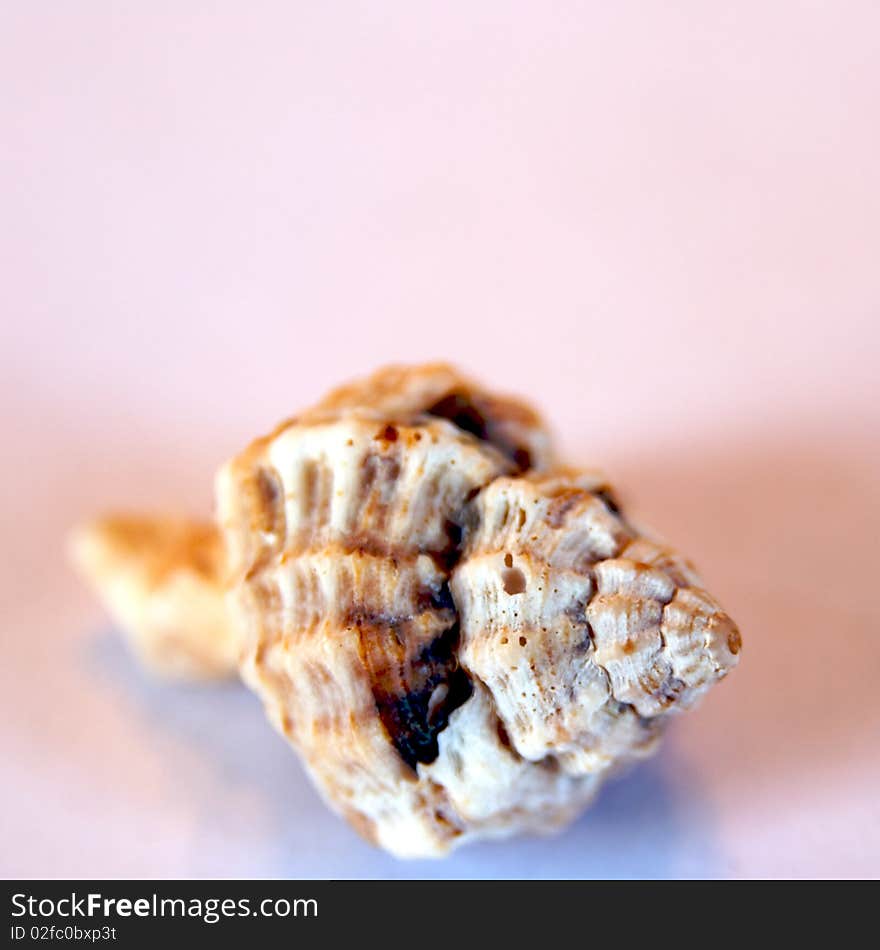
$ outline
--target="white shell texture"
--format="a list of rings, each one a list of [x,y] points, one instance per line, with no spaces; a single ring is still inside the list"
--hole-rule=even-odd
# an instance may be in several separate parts
[[[557,468],[548,431],[534,411],[519,400],[494,395],[440,364],[423,367],[393,367],[340,389],[252,445],[220,469],[216,481],[217,531],[169,519],[98,521],[79,535],[78,561],[147,663],[170,675],[223,675],[235,666],[262,699],[270,719],[298,751],[325,800],[368,839],[402,857],[438,856],[470,840],[558,828],[579,813],[612,770],[653,752],[665,724],[735,666],[740,648],[738,629],[704,589],[692,566],[669,547],[639,531],[623,516],[601,475]]]
[[[472,502],[471,527],[451,585],[461,624],[460,660],[467,672],[487,685],[511,742],[520,755],[535,762],[552,755],[572,775],[601,773],[614,764],[649,753],[667,712],[686,707],[733,666],[740,648],[738,631],[716,603],[698,585],[694,572],[671,552],[636,534],[619,514],[609,492],[596,475],[567,473],[563,476],[498,478]]]
[[[557,827],[579,812],[611,769],[651,753],[670,713],[689,704],[733,665],[740,645],[735,628],[676,553],[638,534],[620,514],[604,481],[592,472],[521,472],[513,455],[486,441],[487,426],[460,427],[422,412],[424,399],[396,400],[381,385],[381,410],[368,397],[374,382],[295,419],[224,467],[217,480],[218,514],[230,551],[234,596],[245,636],[243,676],[263,698],[271,718],[301,754],[324,797],[370,839],[400,856],[440,855],[470,839]]]

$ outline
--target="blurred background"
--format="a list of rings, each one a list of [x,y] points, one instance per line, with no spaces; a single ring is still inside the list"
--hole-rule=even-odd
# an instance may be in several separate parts
[[[3,428],[0,713],[0,873],[9,876],[877,876],[880,871],[880,605],[877,593],[880,478],[880,7],[874,2],[453,2],[55,2],[5,0],[0,11],[0,404]],[[690,554],[744,633],[742,665],[697,711],[674,725],[661,757],[608,787],[596,807],[560,838],[475,846],[442,863],[403,864],[373,850],[322,806],[286,745],[267,728],[257,700],[237,686],[190,688],[153,683],[136,668],[99,607],[66,566],[63,537],[73,522],[109,508],[209,512],[216,464],[332,385],[389,361],[451,360],[491,385],[527,395],[549,416],[572,460],[606,469],[631,509]]]

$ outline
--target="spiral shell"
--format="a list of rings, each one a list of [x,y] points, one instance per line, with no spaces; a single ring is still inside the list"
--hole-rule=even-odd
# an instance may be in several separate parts
[[[736,628],[678,553],[641,532],[626,518],[600,474],[557,468],[546,428],[533,410],[518,400],[494,396],[444,365],[389,369],[342,388],[256,442],[220,469],[215,485],[218,535],[208,533],[185,554],[147,537],[134,562],[168,562],[168,577],[192,573],[190,560],[218,550],[203,578],[216,606],[222,586],[228,587],[228,604],[215,619],[218,670],[236,653],[244,680],[262,699],[271,720],[298,751],[323,797],[367,838],[400,856],[441,855],[469,840],[559,827],[589,802],[609,772],[652,751],[670,715],[687,707],[737,663],[740,644]],[[133,627],[142,653],[168,655],[154,625],[140,623],[149,591],[167,595],[168,585],[146,583],[141,569],[137,611],[117,610],[120,620]],[[205,642],[201,623],[174,640],[177,656]],[[99,579],[123,574],[120,565],[92,575]]]

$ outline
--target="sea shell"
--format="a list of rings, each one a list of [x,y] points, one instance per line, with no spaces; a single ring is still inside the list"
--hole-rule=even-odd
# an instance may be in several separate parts
[[[590,801],[609,772],[652,751],[669,716],[689,706],[738,661],[739,633],[684,559],[626,519],[601,475],[556,468],[548,432],[534,411],[517,400],[492,395],[444,365],[390,369],[341,389],[257,441],[221,468],[216,479],[216,512],[225,553],[206,576],[216,605],[221,584],[228,586],[228,609],[216,622],[223,656],[239,655],[241,675],[262,699],[271,720],[299,752],[319,790],[365,837],[400,856],[436,856],[473,839],[555,828],[569,821]],[[143,651],[156,653],[155,625],[142,623],[143,597],[138,611],[116,611]],[[179,556],[176,571],[192,573]]]
[[[82,574],[92,583],[143,664],[153,672],[173,679],[213,679],[236,675],[241,631],[232,621],[226,602],[225,563],[221,538],[215,524],[162,516],[108,516],[76,528],[71,539],[71,556]]]

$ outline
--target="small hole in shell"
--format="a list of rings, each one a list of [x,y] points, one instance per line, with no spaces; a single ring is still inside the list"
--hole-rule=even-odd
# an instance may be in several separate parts
[[[522,571],[517,568],[506,568],[502,574],[502,580],[505,592],[509,595],[517,595],[523,593],[526,588],[526,581],[525,576]]]
[[[507,568],[513,568],[513,560],[511,554],[507,553],[504,558],[504,563]]]

